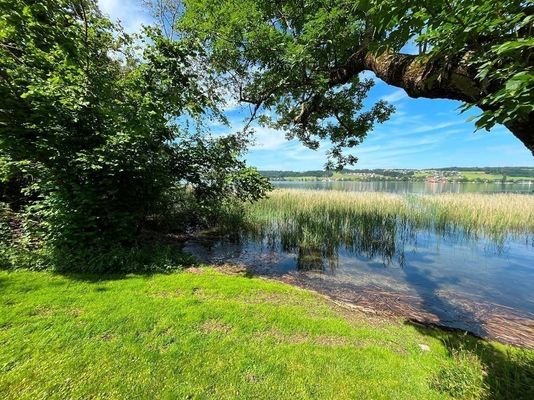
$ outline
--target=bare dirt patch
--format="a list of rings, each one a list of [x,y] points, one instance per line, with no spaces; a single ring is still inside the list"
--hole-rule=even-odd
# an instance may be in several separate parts
[[[228,334],[232,330],[232,326],[225,322],[215,319],[208,319],[202,323],[200,329],[203,333],[208,334],[216,333],[219,334]]]
[[[177,289],[173,289],[175,290],[162,291],[150,293],[147,295],[152,298],[174,298],[183,296],[183,292]]]
[[[50,317],[56,314],[57,309],[56,311],[55,307],[48,305],[39,305],[30,311],[29,315],[33,317]]]

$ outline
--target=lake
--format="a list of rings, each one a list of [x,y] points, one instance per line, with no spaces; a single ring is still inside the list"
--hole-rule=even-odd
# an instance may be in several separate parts
[[[341,194],[341,200],[347,204],[368,199],[361,212],[345,218],[342,208],[328,209],[322,204],[310,214],[300,215],[311,197],[326,197],[328,205],[339,200],[339,195],[333,192],[285,191],[283,195],[276,195],[272,205],[261,210],[271,218],[257,229],[239,230],[223,236],[201,235],[188,240],[184,249],[207,263],[242,265],[253,274],[267,276],[319,292],[334,300],[363,310],[404,317],[416,321],[465,330],[482,337],[494,338],[506,342],[534,347],[534,235],[531,231],[478,229],[476,225],[431,221],[418,222],[415,217],[392,213],[389,204],[396,204],[398,195],[367,193]],[[491,197],[474,195],[474,201],[480,201],[480,207],[500,201],[505,205],[510,199],[496,196],[511,196],[517,201],[509,208],[530,207],[532,196],[498,195]],[[284,195],[294,202],[283,217],[272,216],[275,211],[286,204]],[[417,196],[409,197],[408,213],[419,205]],[[379,206],[367,213],[367,208],[382,201]],[[349,186],[361,182],[338,182]],[[466,196],[469,201],[473,195],[457,195],[453,198]],[[525,215],[531,220],[532,215],[527,208]]]
[[[530,183],[488,183],[466,182],[437,182],[439,183],[412,181],[333,181],[319,180],[317,181],[272,181],[273,186],[278,188],[297,189],[324,190],[337,190],[346,191],[369,192],[408,193],[421,194],[458,193],[534,193],[534,184]]]

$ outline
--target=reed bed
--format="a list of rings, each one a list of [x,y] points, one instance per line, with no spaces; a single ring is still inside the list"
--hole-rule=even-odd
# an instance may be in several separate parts
[[[319,223],[330,222],[337,226],[351,223],[355,218],[359,219],[363,216],[393,217],[397,219],[404,220],[417,227],[432,227],[437,228],[449,226],[461,227],[466,230],[482,232],[487,234],[498,233],[534,233],[534,196],[518,194],[451,194],[429,195],[405,195],[371,192],[310,191],[306,190],[280,189],[272,192],[268,198],[248,206],[246,210],[247,217],[250,222],[262,224],[266,222],[291,223],[292,220],[306,218]]]
[[[453,223],[475,229],[482,229],[488,233],[499,232],[534,233],[534,196],[519,194],[442,194],[440,195],[422,196],[417,199],[420,204],[429,208],[431,214],[435,220]]]
[[[285,250],[299,251],[299,260],[312,266],[325,257],[335,257],[341,248],[369,257],[381,256],[387,264],[395,257],[402,266],[405,244],[417,242],[417,237],[422,231],[461,241],[477,240],[483,235],[499,247],[503,245],[507,237],[525,237],[530,241],[534,232],[534,196],[513,194],[477,194],[405,195],[371,192],[310,191],[306,190],[282,189],[273,191],[268,198],[246,207],[243,232],[269,245],[278,246]]]

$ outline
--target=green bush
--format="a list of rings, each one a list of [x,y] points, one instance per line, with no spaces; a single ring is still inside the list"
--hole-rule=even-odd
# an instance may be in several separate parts
[[[210,139],[200,133],[192,134],[179,123],[180,119],[199,118],[208,112],[217,117],[213,96],[207,96],[195,62],[201,50],[192,42],[167,40],[156,29],[147,29],[140,37],[131,37],[101,15],[94,0],[69,1],[65,0],[15,0],[0,3],[0,98],[0,156],[2,160],[0,194],[5,207],[16,214],[7,219],[20,224],[14,232],[9,222],[2,229],[2,251],[13,265],[20,263],[17,257],[38,257],[29,264],[47,265],[59,269],[85,269],[93,271],[121,270],[137,255],[148,265],[152,264],[143,254],[142,234],[151,219],[165,219],[167,213],[199,216],[203,211],[215,209],[224,198],[254,199],[262,196],[269,184],[257,172],[246,167],[240,158],[244,143],[238,136]],[[181,205],[169,203],[191,190],[196,202]],[[177,227],[184,229],[191,220],[175,221]],[[192,203],[196,213],[189,213]]]
[[[484,379],[485,374],[481,363],[476,354],[459,350],[453,352],[453,362],[443,367],[432,379],[430,386],[436,390],[447,394],[456,399],[464,399],[468,400],[483,399],[486,394]]]

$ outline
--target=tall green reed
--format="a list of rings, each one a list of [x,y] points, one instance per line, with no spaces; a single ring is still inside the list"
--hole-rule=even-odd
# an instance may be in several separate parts
[[[386,263],[394,257],[403,258],[404,243],[415,239],[417,233],[421,231],[467,240],[484,235],[501,245],[509,235],[534,235],[534,196],[511,194],[487,194],[402,195],[383,193],[370,193],[296,190],[274,190],[267,199],[245,206],[242,231],[273,246],[280,245],[283,250],[297,251],[312,262],[319,257],[325,258],[337,256],[338,249],[342,248],[370,257],[382,256]]]

